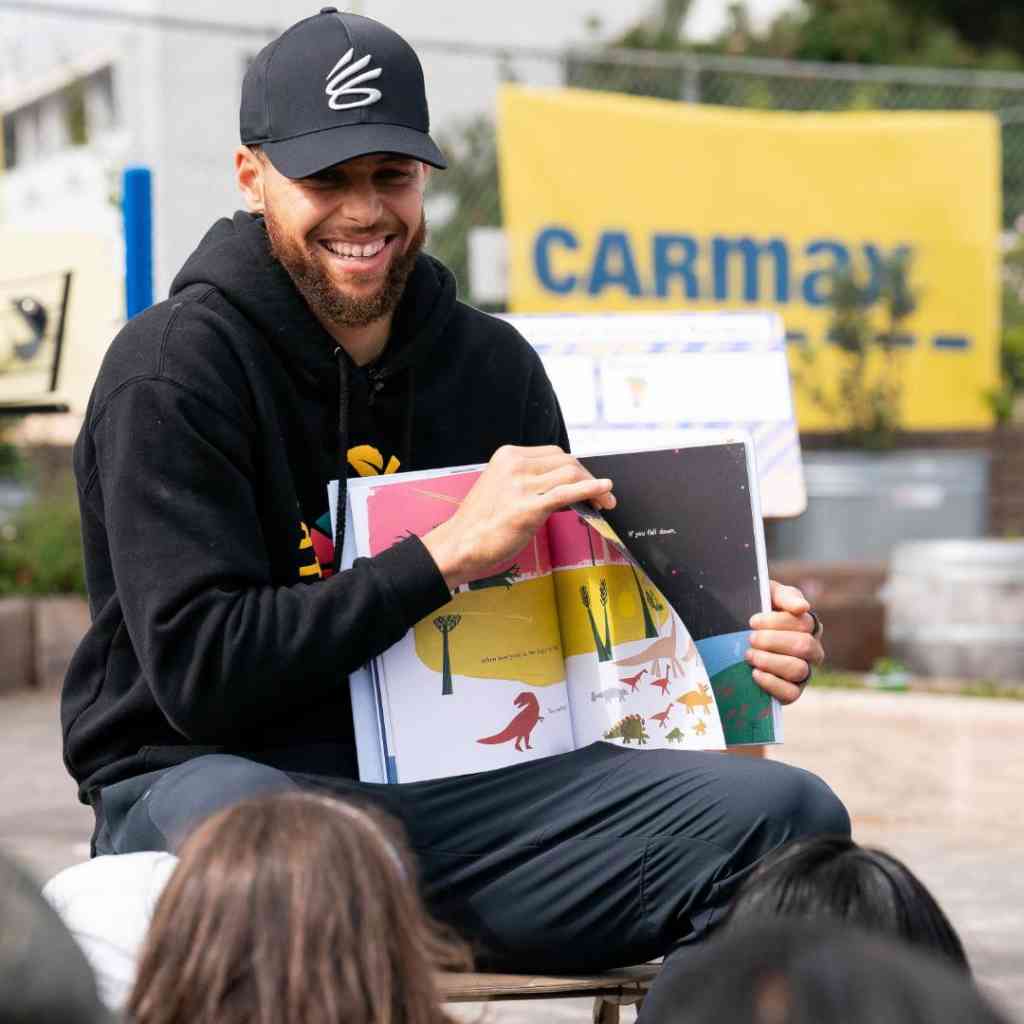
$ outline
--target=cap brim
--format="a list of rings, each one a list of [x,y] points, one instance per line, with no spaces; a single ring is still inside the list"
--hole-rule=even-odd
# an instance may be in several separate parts
[[[262,148],[278,172],[290,178],[302,178],[310,176],[336,164],[373,153],[393,153],[418,159],[440,169],[446,169],[447,163],[441,151],[426,133],[400,125],[364,124],[341,126],[310,133],[285,140],[262,143]]]

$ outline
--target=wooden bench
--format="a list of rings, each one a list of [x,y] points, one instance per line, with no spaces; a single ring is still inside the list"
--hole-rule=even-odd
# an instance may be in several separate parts
[[[660,964],[645,964],[637,966],[612,970],[599,974],[570,976],[486,974],[475,973],[442,975],[441,982],[442,997],[447,1003],[594,997],[593,1024],[619,1024],[621,1005],[635,1005],[638,1010],[651,983],[660,969]]]

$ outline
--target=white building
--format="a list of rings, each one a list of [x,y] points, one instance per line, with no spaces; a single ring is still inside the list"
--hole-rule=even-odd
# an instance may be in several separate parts
[[[232,174],[232,151],[237,143],[239,90],[248,59],[282,28],[317,10],[312,3],[226,0],[213,8],[196,0],[105,0],[104,7],[62,0],[41,0],[0,11],[0,111],[4,111],[5,173],[0,179],[0,223],[13,228],[35,230],[85,230],[120,238],[118,191],[121,170],[128,164],[146,164],[154,174],[155,287],[157,299],[165,295],[174,273],[214,219],[240,206]],[[435,129],[491,107],[502,73],[501,61],[491,54],[467,53],[454,48],[536,47],[551,50],[616,34],[636,19],[636,7],[603,0],[519,0],[514,10],[468,0],[436,0],[429,4],[395,0],[367,0],[347,7],[390,24],[418,46],[424,64]],[[536,83],[558,83],[562,72],[559,60],[517,60],[516,75]]]

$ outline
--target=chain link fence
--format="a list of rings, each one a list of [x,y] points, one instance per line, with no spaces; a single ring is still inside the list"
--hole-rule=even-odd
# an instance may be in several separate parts
[[[1010,229],[1024,213],[1024,73],[865,66],[624,50],[574,51],[559,54],[539,49],[492,49],[456,44],[418,44],[427,66],[428,81],[433,91],[433,65],[475,83],[466,105],[479,104],[476,112],[448,118],[440,130],[442,144],[451,161],[449,171],[431,180],[432,250],[454,269],[468,293],[468,235],[474,227],[500,225],[493,96],[499,82],[512,81],[534,85],[560,85],[697,103],[770,110],[811,111],[870,110],[986,110],[998,115],[1002,128],[1003,224]]]

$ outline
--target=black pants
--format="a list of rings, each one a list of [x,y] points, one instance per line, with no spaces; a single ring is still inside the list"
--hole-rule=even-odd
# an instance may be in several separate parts
[[[235,756],[213,754],[110,786],[102,791],[97,853],[173,850],[195,824],[214,811],[251,795],[302,787],[373,802],[399,820],[418,859],[424,896],[431,910],[471,939],[489,967],[506,970],[580,971],[643,962],[699,937],[720,917],[737,885],[760,859],[791,839],[814,834],[849,834],[850,820],[841,802],[817,776],[783,764],[712,753],[676,751],[632,751],[601,742],[584,749],[491,772],[425,782],[386,786],[283,771]]]

